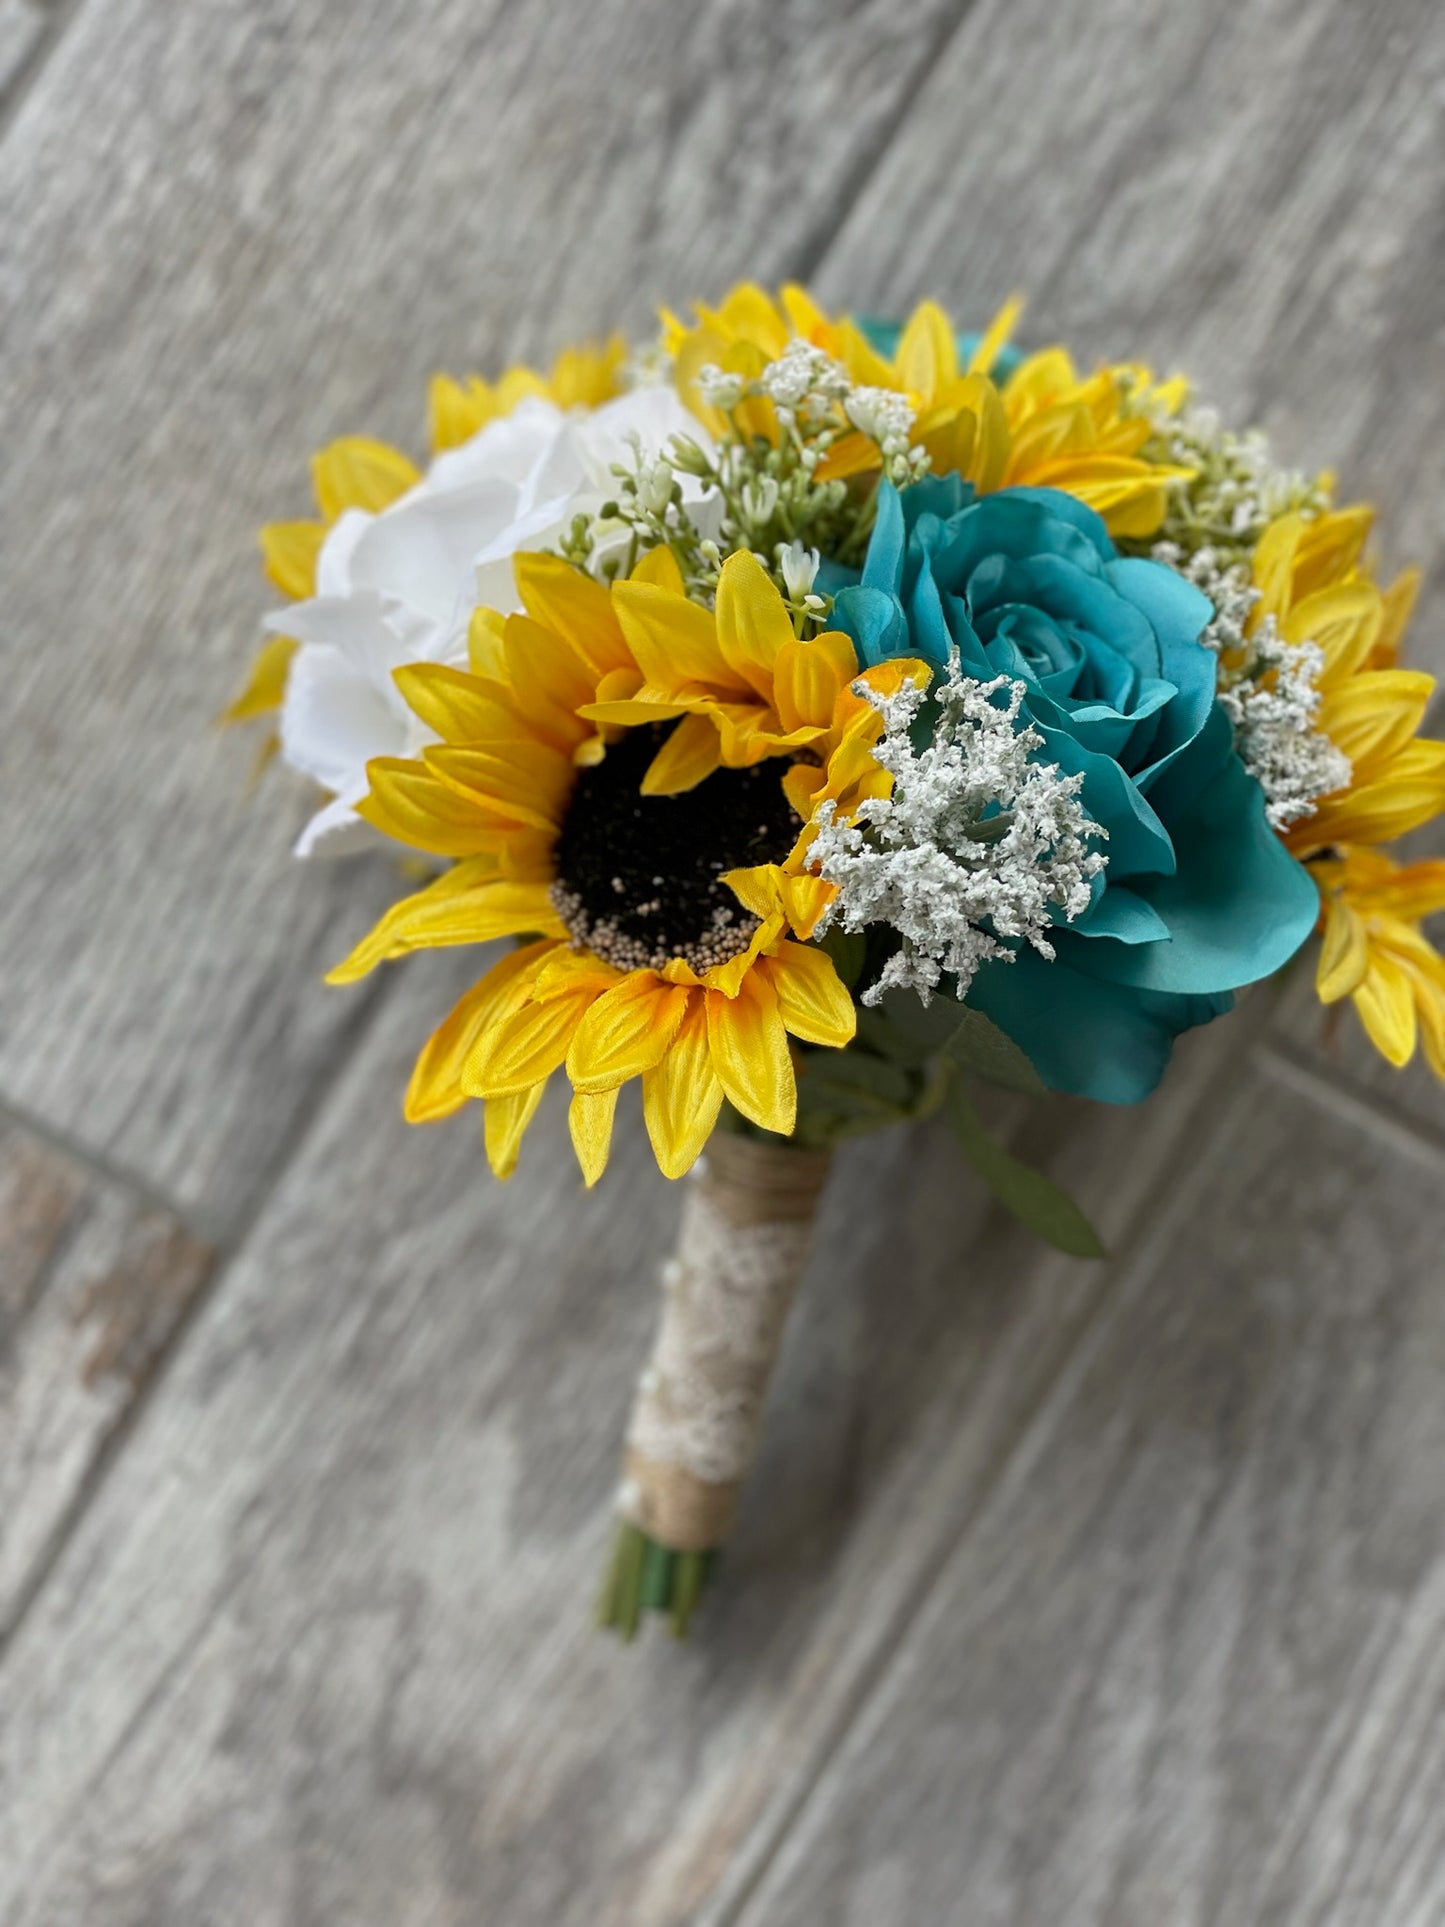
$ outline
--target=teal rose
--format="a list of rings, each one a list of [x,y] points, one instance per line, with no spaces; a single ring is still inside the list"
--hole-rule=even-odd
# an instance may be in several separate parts
[[[918,656],[942,669],[956,647],[964,673],[985,680],[1004,675],[1025,685],[1020,722],[1031,722],[1045,741],[1039,756],[1083,778],[1079,797],[1089,817],[1108,832],[1106,865],[1087,911],[1053,935],[1055,962],[1026,947],[977,971],[967,998],[1014,1039],[1051,1087],[1107,1101],[1136,1102],[1158,1083],[1177,1035],[1229,1009],[1236,989],[1275,972],[1307,940],[1319,910],[1315,885],[1267,825],[1262,792],[1235,753],[1231,725],[1216,701],[1214,655],[1198,639],[1213,607],[1201,592],[1163,564],[1118,555],[1100,517],[1065,492],[1020,487],[980,497],[955,475],[883,492],[861,579],[833,571],[834,625],[849,633],[865,666],[892,656]]]

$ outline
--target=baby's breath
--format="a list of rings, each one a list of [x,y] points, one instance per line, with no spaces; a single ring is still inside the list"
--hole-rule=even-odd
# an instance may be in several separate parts
[[[729,429],[711,450],[690,436],[673,436],[665,450],[637,450],[633,463],[616,466],[617,492],[594,516],[579,516],[560,545],[563,555],[605,579],[627,574],[645,552],[665,544],[678,561],[687,594],[705,606],[713,602],[724,556],[742,548],[754,552],[782,591],[800,637],[825,623],[832,603],[815,588],[818,555],[853,563],[862,557],[874,523],[879,477],[904,487],[927,471],[927,452],[910,442],[914,411],[906,395],[854,384],[842,362],[796,338],[754,380],[707,363],[696,380],[702,399],[729,419]],[[878,444],[877,467],[867,483],[824,475],[828,454],[839,442],[860,432]],[[756,433],[756,411],[744,412],[745,403],[769,402],[778,432],[775,439]],[[701,500],[685,498],[678,476],[702,483]],[[813,557],[805,582],[800,557]]]
[[[1011,960],[1020,939],[1051,960],[1055,953],[1047,934],[1058,916],[1071,921],[1087,908],[1106,857],[1089,843],[1108,834],[1087,816],[1077,796],[1083,780],[1037,759],[1044,737],[1019,717],[1025,686],[1004,676],[983,683],[962,674],[955,650],[945,679],[932,690],[939,709],[929,746],[917,750],[910,734],[926,696],[909,682],[887,699],[860,681],[854,687],[884,715],[885,732],[873,755],[894,778],[891,796],[863,802],[852,823],[839,821],[832,803],[822,805],[810,856],[837,891],[820,928],[836,921],[848,932],[884,923],[902,942],[862,1001],[874,1005],[890,987],[911,988],[927,1003],[945,973],[953,976],[962,1000],[980,964],[993,959]]]

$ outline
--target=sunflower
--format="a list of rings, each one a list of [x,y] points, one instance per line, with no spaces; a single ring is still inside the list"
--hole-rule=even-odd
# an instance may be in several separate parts
[[[1285,834],[1286,844],[1306,864],[1320,889],[1323,939],[1316,988],[1326,1005],[1350,996],[1371,1039],[1392,1064],[1406,1063],[1420,1035],[1433,1070],[1445,1077],[1445,964],[1420,927],[1422,919],[1445,907],[1445,861],[1398,864],[1377,848],[1445,812],[1445,743],[1416,735],[1435,689],[1433,676],[1398,667],[1399,646],[1418,590],[1418,572],[1408,570],[1382,591],[1364,559],[1373,511],[1356,504],[1311,517],[1292,512],[1273,521],[1256,547],[1252,573],[1260,596],[1251,625],[1273,615],[1286,642],[1314,641],[1324,653],[1318,725],[1351,760],[1351,780]]]
[[[1419,1038],[1432,1071],[1445,1080],[1445,961],[1420,928],[1422,919],[1445,909],[1445,860],[1428,860],[1402,866],[1374,849],[1348,849],[1311,866],[1323,897],[1323,939],[1317,974],[1318,996],[1329,1005],[1349,995],[1370,1039],[1391,1064],[1400,1068],[1410,1061]]]
[[[841,361],[854,383],[905,392],[917,410],[912,437],[927,450],[934,473],[958,472],[984,492],[1014,485],[1063,488],[1097,510],[1114,536],[1144,537],[1156,532],[1165,514],[1168,486],[1190,471],[1146,460],[1141,452],[1154,432],[1154,414],[1178,410],[1186,393],[1179,381],[1154,386],[1147,370],[1134,365],[1104,368],[1082,380],[1064,348],[1052,347],[1025,359],[1000,383],[992,375],[1022,305],[1014,298],[997,313],[963,366],[953,323],[937,303],[920,303],[903,327],[891,357],[880,352],[852,319],[829,317],[801,287],[785,285],[776,301],[754,284],[739,284],[716,309],[699,307],[691,326],[664,310],[663,335],[683,398],[716,437],[728,431],[728,420],[698,391],[698,373],[709,362],[754,380],[797,337]],[[877,468],[877,446],[862,434],[849,434],[835,445],[818,469],[820,480],[867,473]],[[777,439],[770,401],[751,397],[735,411],[742,432]]]
[[[724,564],[713,612],[688,601],[672,554],[661,548],[610,590],[552,555],[517,555],[514,568],[525,613],[504,617],[483,609],[473,619],[469,670],[417,664],[395,672],[406,701],[441,740],[418,758],[375,760],[360,814],[398,840],[457,861],[451,872],[393,908],[331,977],[345,983],[412,949],[529,936],[470,989],[423,1050],[408,1088],[405,1113],[414,1122],[446,1116],[474,1097],[484,1100],[487,1155],[498,1176],[508,1176],[548,1078],[564,1066],[572,1086],[571,1137],[588,1184],[605,1166],[619,1087],[640,1077],[645,1122],[662,1171],[678,1177],[694,1163],[726,1098],[747,1120],[781,1135],[793,1131],[796,1097],[791,1038],[841,1048],[855,1033],[853,1002],[824,951],[806,943],[832,890],[804,869],[814,815],[826,797],[846,814],[890,783],[870,752],[883,727],[879,712],[852,688],[860,673],[850,640],[835,632],[799,639],[778,590],[746,551]],[[881,693],[928,673],[921,664],[897,661],[867,675]]]
[[[1271,522],[1254,551],[1253,577],[1261,596],[1251,616],[1251,628],[1273,615],[1286,642],[1314,641],[1324,654],[1318,726],[1351,758],[1352,780],[1286,833],[1288,848],[1303,860],[1342,845],[1377,846],[1411,831],[1445,810],[1445,743],[1416,736],[1436,683],[1427,673],[1397,668],[1398,647],[1418,588],[1418,574],[1411,570],[1381,591],[1362,558],[1373,518],[1369,508],[1356,505],[1309,517],[1293,512]]]
[[[421,472],[405,453],[387,444],[367,437],[344,437],[329,444],[311,459],[312,483],[318,516],[264,525],[259,536],[265,574],[288,600],[299,601],[315,596],[317,561],[326,533],[348,508],[378,514],[422,480]],[[616,335],[604,344],[588,342],[562,349],[547,374],[519,364],[507,369],[494,384],[474,375],[461,382],[443,373],[434,376],[428,392],[433,452],[440,453],[470,439],[490,421],[509,414],[529,395],[544,398],[562,408],[595,407],[619,393],[627,343]],[[256,655],[245,687],[219,719],[228,724],[254,720],[278,708],[283,700],[290,664],[298,643],[289,636],[269,636]]]

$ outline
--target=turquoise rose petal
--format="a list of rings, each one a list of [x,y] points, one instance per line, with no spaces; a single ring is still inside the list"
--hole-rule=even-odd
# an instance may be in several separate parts
[[[967,1000],[1005,1031],[1029,1057],[1040,1077],[1053,1089],[1107,1103],[1133,1104],[1148,1096],[1160,1081],[1177,1034],[1208,1022],[1232,1008],[1233,996],[1161,996],[1083,976],[1060,961],[1051,963],[1025,947],[1012,962],[985,963],[974,978]]]
[[[878,589],[860,585],[842,589],[836,596],[830,620],[831,626],[850,637],[861,668],[872,667],[890,658],[912,654],[913,646],[906,617],[897,600]]]
[[[1080,942],[1070,945],[1070,961],[1081,970],[1116,983],[1153,991],[1189,993],[1239,988],[1274,973],[1307,941],[1319,914],[1317,886],[1267,824],[1262,792],[1233,754],[1201,794],[1191,816],[1170,826],[1179,865],[1175,876],[1139,883],[1139,890],[1169,929],[1169,942],[1145,947]]]

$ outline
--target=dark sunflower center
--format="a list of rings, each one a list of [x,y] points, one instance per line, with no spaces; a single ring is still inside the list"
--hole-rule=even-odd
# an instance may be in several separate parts
[[[575,941],[622,969],[659,968],[678,957],[701,972],[744,950],[758,923],[720,879],[728,870],[783,860],[792,846],[800,823],[782,790],[783,763],[771,758],[747,770],[720,769],[690,790],[660,798],[640,794],[641,780],[672,726],[654,725],[635,728],[609,747],[602,761],[579,772],[556,845],[553,902]]]

